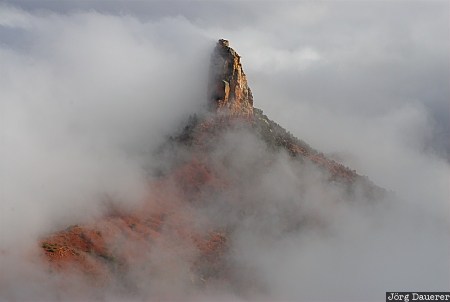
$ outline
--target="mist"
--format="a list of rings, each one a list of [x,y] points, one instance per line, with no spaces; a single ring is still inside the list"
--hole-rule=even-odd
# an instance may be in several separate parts
[[[1,50],[2,72],[2,174],[4,230],[12,228],[19,232],[25,222],[32,224],[23,228],[25,234],[40,228],[33,225],[42,225],[72,218],[72,210],[83,215],[98,211],[92,202],[94,195],[108,192],[124,200],[136,200],[143,191],[145,181],[140,166],[148,153],[162,143],[163,139],[185,114],[201,109],[204,87],[203,81],[193,81],[192,71],[200,78],[207,76],[199,62],[208,55],[211,41],[196,37],[185,28],[183,20],[172,20],[167,27],[163,21],[155,24],[142,24],[131,18],[119,18],[93,13],[84,13],[68,16],[47,13],[41,16],[33,16],[3,5],[2,12],[11,19],[2,28],[6,35],[14,35],[18,45],[4,45]],[[151,37],[159,26],[178,32],[181,26],[186,33],[182,38],[167,40]],[[192,34],[194,43],[189,49],[181,47]]]
[[[448,159],[450,55],[448,2],[381,3],[373,1],[366,6],[352,2],[327,3],[269,3],[261,9],[250,3],[192,3],[192,9],[181,3],[161,4],[93,2],[93,11],[82,3],[18,2],[14,5],[0,4],[0,172],[0,272],[0,296],[3,301],[107,300],[112,301],[184,300],[201,301],[375,301],[382,300],[386,291],[448,291],[450,282],[450,167]],[[194,202],[184,203],[176,199],[168,206],[181,208],[182,221],[196,230],[230,230],[230,249],[226,251],[227,281],[216,280],[203,287],[192,276],[190,263],[199,256],[192,243],[168,229],[143,257],[146,266],[130,264],[126,274],[96,287],[80,273],[61,275],[48,273],[42,259],[35,256],[39,238],[73,224],[91,223],[107,212],[110,198],[119,208],[135,209],[152,195],[148,167],[167,168],[190,155],[183,150],[161,158],[154,153],[180,127],[190,114],[204,111],[210,52],[218,38],[228,38],[241,57],[255,100],[255,105],[299,138],[388,190],[381,200],[367,200],[357,183],[351,193],[340,183],[329,183],[328,174],[311,163],[295,161],[287,153],[270,150],[254,133],[239,125],[226,131],[212,143],[210,155],[205,160],[229,185],[213,194],[208,187],[197,193]],[[176,196],[179,189],[175,183],[171,192]]]

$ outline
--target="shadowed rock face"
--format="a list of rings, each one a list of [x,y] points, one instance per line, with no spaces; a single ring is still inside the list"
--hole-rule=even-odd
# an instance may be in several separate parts
[[[229,41],[221,39],[218,42],[212,54],[210,68],[210,80],[208,88],[208,96],[210,109],[223,113],[239,116],[246,116],[251,117],[253,114],[253,97],[240,61],[240,56],[233,49],[229,47]]]

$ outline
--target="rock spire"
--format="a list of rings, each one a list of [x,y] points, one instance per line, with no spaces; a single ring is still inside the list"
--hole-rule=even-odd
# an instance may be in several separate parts
[[[211,57],[210,70],[210,78],[208,88],[208,103],[210,110],[225,114],[229,114],[235,116],[242,116],[253,117],[253,97],[240,61],[240,57],[229,45],[228,40],[220,39],[215,48]]]

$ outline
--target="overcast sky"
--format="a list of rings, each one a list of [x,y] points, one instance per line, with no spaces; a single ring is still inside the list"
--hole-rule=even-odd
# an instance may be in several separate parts
[[[94,217],[100,210],[92,198],[105,191],[113,192],[125,200],[137,200],[144,190],[145,180],[140,169],[144,160],[139,150],[155,148],[162,142],[164,134],[170,133],[186,115],[201,109],[205,101],[209,54],[217,39],[225,37],[240,55],[254,98],[254,105],[299,138],[398,195],[406,208],[415,208],[428,215],[427,221],[443,221],[440,225],[424,230],[421,238],[430,238],[438,232],[443,239],[449,234],[450,188],[450,1],[328,1],[281,2],[233,1],[18,1],[0,3],[0,175],[1,195],[0,214],[1,248],[7,248],[72,223],[78,223],[89,213]],[[439,264],[449,247],[441,242],[436,250],[419,250],[411,259],[427,258]],[[444,284],[449,275],[444,271],[440,280]],[[312,249],[309,255],[313,260],[317,250]]]

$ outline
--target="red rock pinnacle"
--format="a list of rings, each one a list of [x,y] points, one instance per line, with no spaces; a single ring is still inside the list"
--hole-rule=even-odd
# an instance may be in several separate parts
[[[253,116],[253,97],[250,89],[248,86],[246,76],[242,68],[240,61],[240,57],[233,49],[229,47],[229,41],[220,38],[214,50],[211,58],[210,73],[210,79],[208,87],[208,101],[211,110],[226,114],[241,116]]]

